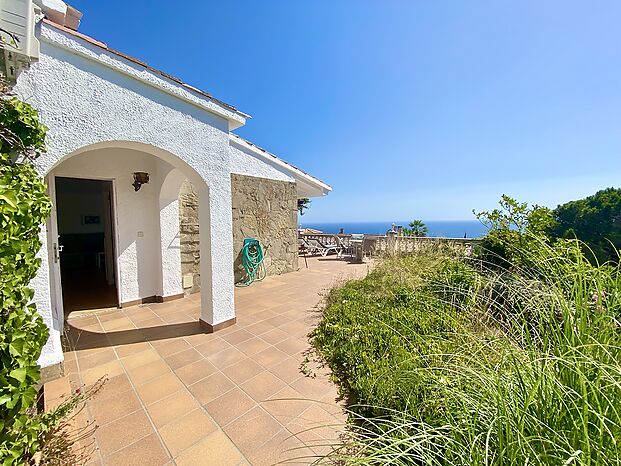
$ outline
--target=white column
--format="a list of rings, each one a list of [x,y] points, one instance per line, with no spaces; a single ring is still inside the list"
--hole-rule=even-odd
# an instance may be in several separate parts
[[[160,199],[160,216],[161,250],[162,284],[161,297],[168,297],[183,294],[182,282],[180,240],[179,223],[179,203],[178,199]]]
[[[208,189],[205,185],[200,188],[198,193],[199,215],[201,287],[201,324],[209,333],[226,327],[235,323],[234,292],[233,262],[231,185],[230,178],[225,178],[217,184],[212,184]]]

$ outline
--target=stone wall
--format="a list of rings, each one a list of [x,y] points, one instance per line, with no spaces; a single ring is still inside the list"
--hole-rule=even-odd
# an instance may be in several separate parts
[[[234,267],[236,283],[244,276],[244,271],[241,261],[241,250],[244,238],[253,237],[259,240],[265,252],[264,262],[268,275],[276,275],[296,270],[298,266],[297,225],[297,193],[295,183],[248,176],[244,175],[232,174],[233,243],[235,259]]]
[[[198,198],[193,186],[187,179],[181,187],[179,195],[180,231],[181,265],[183,281],[183,287],[185,292],[194,293],[200,291],[200,256],[199,233],[198,206]],[[187,286],[191,282],[191,286]]]
[[[241,261],[241,250],[244,238],[253,237],[258,239],[266,252],[264,262],[268,275],[276,275],[296,270],[298,266],[297,241],[297,195],[295,183],[241,175],[232,174],[232,198],[234,265],[236,282],[243,278],[244,270]],[[200,273],[198,203],[196,194],[192,185],[187,180],[182,186],[179,197],[180,203],[180,234],[182,275],[184,276],[184,291],[192,293],[200,291]],[[189,276],[193,282],[191,287],[187,287]]]

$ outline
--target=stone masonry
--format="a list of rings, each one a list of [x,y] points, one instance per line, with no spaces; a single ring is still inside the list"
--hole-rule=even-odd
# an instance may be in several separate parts
[[[241,280],[245,274],[241,261],[241,250],[244,238],[253,237],[259,240],[265,252],[264,264],[268,275],[276,275],[296,270],[298,266],[297,225],[297,195],[295,183],[272,180],[236,174],[232,174],[232,192],[233,242],[235,263],[235,282]],[[193,286],[185,290],[194,293],[200,289],[200,271],[198,225],[198,207],[196,194],[191,184],[186,181],[180,190],[180,225],[182,264],[182,273],[184,277],[191,275],[193,279]]]
[[[297,195],[295,183],[271,180],[243,175],[232,174],[233,243],[235,259],[235,282],[243,278],[244,272],[241,262],[241,250],[244,238],[253,237],[259,240],[265,252],[265,264],[268,275],[276,275],[296,270],[298,265],[297,226]]]
[[[179,197],[180,231],[181,264],[182,274],[184,278],[184,292],[194,293],[200,291],[200,257],[199,234],[198,205],[198,201],[197,194],[192,184],[187,179],[181,186]],[[187,288],[186,283],[186,277],[192,277],[192,286]]]

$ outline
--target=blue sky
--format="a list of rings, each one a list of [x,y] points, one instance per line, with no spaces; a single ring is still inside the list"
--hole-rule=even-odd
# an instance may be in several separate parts
[[[232,2],[186,0],[174,3],[151,0],[119,1],[69,0],[85,14],[79,30],[209,92],[255,117],[236,132],[331,184],[335,190],[325,198],[315,199],[304,221],[372,221],[415,218],[430,220],[472,218],[472,210],[492,209],[503,192],[529,202],[551,206],[585,196],[608,186],[621,187],[621,3],[617,0],[592,2],[563,0],[543,1],[306,0],[239,0]]]

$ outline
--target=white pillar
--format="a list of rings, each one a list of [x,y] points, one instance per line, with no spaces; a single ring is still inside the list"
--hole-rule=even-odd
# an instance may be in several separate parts
[[[231,325],[235,324],[233,260],[231,182],[229,177],[215,185],[198,187],[200,246],[201,294],[201,312],[200,323],[207,332],[213,332]]]
[[[161,254],[162,286],[161,295],[163,298],[181,295],[183,292],[182,283],[179,220],[179,204],[178,199],[160,199],[160,221],[161,243]]]
[[[160,294],[162,298],[183,295],[181,265],[179,205],[178,199],[181,186],[186,177],[179,169],[174,168],[164,175],[159,197],[160,250],[161,254],[161,281]]]

